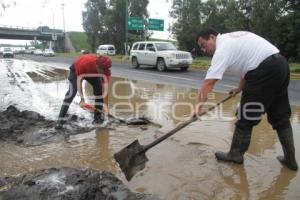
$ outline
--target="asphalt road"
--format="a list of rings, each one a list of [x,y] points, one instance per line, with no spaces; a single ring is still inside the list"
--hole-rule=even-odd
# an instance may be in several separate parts
[[[141,80],[158,83],[164,84],[168,84],[177,85],[177,86],[194,88],[198,89],[205,77],[206,71],[189,69],[188,71],[184,72],[180,71],[176,69],[165,72],[160,72],[152,67],[141,66],[140,70],[132,68],[131,64],[113,62],[112,73],[113,76],[137,80]],[[70,58],[60,57],[57,56],[53,57],[45,57],[41,56],[27,55],[22,56],[17,54],[16,59],[27,59],[32,60],[40,62],[62,63],[70,66],[74,59]],[[215,91],[226,93],[232,88],[238,85],[239,80],[240,79],[230,74],[225,74],[222,80],[217,83],[215,87]],[[289,94],[290,100],[292,105],[300,106],[300,81],[291,80],[289,87]]]

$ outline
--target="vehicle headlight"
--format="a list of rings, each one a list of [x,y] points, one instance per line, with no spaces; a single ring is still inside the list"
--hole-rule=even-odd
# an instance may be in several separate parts
[[[172,59],[176,58],[176,54],[174,53],[170,53],[172,54],[168,54],[166,57],[166,58],[171,59]]]

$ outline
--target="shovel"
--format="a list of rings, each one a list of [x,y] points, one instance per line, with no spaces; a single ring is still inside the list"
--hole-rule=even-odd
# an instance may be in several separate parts
[[[136,140],[124,148],[120,151],[114,154],[114,157],[123,172],[124,173],[127,180],[130,181],[135,174],[139,171],[143,170],[148,159],[146,156],[145,152],[148,150],[161,142],[174,134],[191,123],[197,120],[197,117],[193,117],[188,120],[184,122],[179,124],[173,129],[164,135],[150,143],[150,144],[144,146],[140,144],[138,140]],[[206,114],[210,111],[216,108],[216,107],[230,99],[232,96],[230,95],[225,98],[216,104],[216,105],[209,108],[204,112],[203,112],[198,116],[202,116]]]

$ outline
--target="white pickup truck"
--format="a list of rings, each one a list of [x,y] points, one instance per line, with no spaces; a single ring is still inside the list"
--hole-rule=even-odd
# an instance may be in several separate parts
[[[184,51],[177,50],[175,46],[171,42],[151,41],[145,41],[141,42],[137,42],[133,44],[130,53],[130,58],[133,67],[138,68],[142,65],[155,66],[160,71],[164,71],[170,68],[179,68],[183,71],[187,70],[190,64],[192,64],[193,60],[191,53]]]

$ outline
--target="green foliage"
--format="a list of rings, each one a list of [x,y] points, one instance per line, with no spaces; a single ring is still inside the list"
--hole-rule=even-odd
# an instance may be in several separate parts
[[[192,67],[194,68],[206,70],[209,68],[211,62],[211,58],[209,57],[198,57],[194,59],[193,62]]]
[[[77,52],[78,51],[79,51],[83,49],[92,51],[91,45],[86,41],[88,41],[87,34],[84,32],[68,32],[68,34],[73,45]]]
[[[16,1],[14,0],[0,0],[0,16],[1,16],[3,11],[8,8],[12,6],[15,6],[16,5]]]
[[[300,63],[290,63],[290,71],[296,73],[300,73]]]
[[[201,55],[201,53],[196,44],[195,39],[195,35],[201,28],[209,26],[216,28],[220,32],[228,32],[240,30],[247,30],[258,34],[270,41],[280,49],[281,53],[285,55],[290,61],[300,61],[300,0],[270,0],[266,1],[250,0],[209,0],[205,1],[197,0],[173,0],[172,8],[170,12],[170,16],[177,20],[171,28],[172,33],[176,35],[180,48],[190,51],[196,50],[196,54]]]
[[[110,1],[102,0],[88,0],[86,4],[85,3],[86,10],[83,14],[83,27],[87,34],[88,38],[88,42],[90,43],[92,50],[95,50],[98,45],[103,44],[114,44],[116,47],[118,53],[124,53],[125,33],[125,21],[126,15],[125,10],[127,9],[125,5],[125,0],[108,0]],[[128,9],[129,16],[135,16],[143,18],[147,18],[148,14],[147,9],[146,10],[149,0],[128,0]],[[144,38],[146,33],[143,31],[130,31],[128,38],[129,43],[133,43],[135,41],[140,40],[140,38]]]

